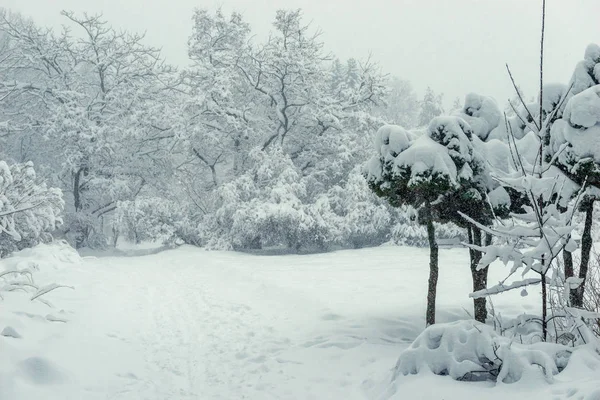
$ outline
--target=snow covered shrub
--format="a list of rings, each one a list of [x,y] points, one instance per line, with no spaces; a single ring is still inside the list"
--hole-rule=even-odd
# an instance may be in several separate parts
[[[343,184],[332,187],[324,196],[329,206],[320,208],[320,212],[327,219],[327,223],[335,233],[336,237],[335,241],[344,246],[348,245],[353,248],[358,248],[379,245],[389,240],[392,223],[392,209],[370,191],[367,182],[361,173],[360,168],[355,168]]]
[[[408,349],[401,353],[395,368],[393,377],[395,381],[400,375],[418,374],[425,368],[438,375],[447,375],[456,380],[490,380],[505,383],[515,383],[526,375],[534,374],[542,377],[551,382],[554,376],[566,367],[573,350],[565,346],[547,343],[539,343],[532,345],[523,345],[496,333],[490,326],[472,321],[459,321],[446,324],[438,324],[427,328],[418,336]]]
[[[185,207],[175,202],[164,198],[152,197],[141,197],[131,201],[120,202],[117,207],[114,224],[119,227],[123,227],[129,240],[137,244],[143,241],[160,241],[166,244],[181,242],[188,244],[199,244],[199,238],[198,223],[191,212]]]
[[[424,226],[418,223],[416,213],[414,210],[406,206],[401,206],[391,211],[391,217],[393,224],[391,228],[390,239],[394,244],[418,247],[427,247],[428,243],[427,232]],[[462,228],[451,222],[445,223],[434,222],[436,237],[440,243],[444,242],[448,243],[457,244],[463,243],[468,240],[465,229]]]
[[[7,258],[0,260],[0,300],[3,299],[2,292],[6,293],[11,292],[22,292],[28,294],[29,300],[38,300],[51,307],[51,304],[42,297],[52,291],[59,288],[71,288],[73,287],[52,283],[41,286],[36,283],[33,276],[40,270],[48,270],[60,268],[66,265],[78,264],[81,260],[76,251],[64,241],[59,241],[49,245],[43,244],[39,244],[34,247],[18,251],[13,253]]]
[[[3,257],[13,251],[32,246],[38,243],[52,240],[51,234],[62,222],[60,215],[63,210],[64,204],[61,190],[54,188],[48,188],[45,183],[38,181],[32,163],[14,164],[10,166],[5,161],[0,161],[0,257]]]
[[[102,230],[101,220],[86,212],[82,211],[69,213],[65,216],[65,225],[68,226],[65,236],[69,242],[74,244],[78,248],[85,247],[101,249],[105,248],[108,243],[108,238]]]
[[[251,154],[253,166],[236,179],[218,188],[218,205],[213,215],[206,218],[207,225],[203,230],[204,241],[211,247],[220,247],[240,249],[248,249],[275,246],[286,246],[295,252],[303,247],[322,246],[329,240],[328,227],[317,211],[316,206],[311,206],[308,200],[306,182],[289,156],[278,150],[266,152],[256,148]]]

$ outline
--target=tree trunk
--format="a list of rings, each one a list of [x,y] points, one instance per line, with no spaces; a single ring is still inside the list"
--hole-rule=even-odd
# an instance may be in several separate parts
[[[435,324],[435,308],[437,285],[439,269],[438,268],[438,245],[435,236],[435,228],[430,214],[427,217],[427,230],[430,252],[430,271],[428,285],[428,287],[426,317],[426,325],[429,326]]]
[[[542,325],[543,341],[546,342],[547,340],[547,335],[548,331],[547,326],[548,322],[547,313],[547,295],[546,276],[546,272],[541,274],[542,298]],[[542,268],[546,268],[543,262],[542,264]]]
[[[585,222],[581,240],[581,261],[579,269],[579,278],[583,279],[583,281],[577,290],[575,301],[573,305],[577,307],[583,307],[583,303],[585,287],[585,282],[588,272],[588,268],[593,241],[591,233],[593,222],[593,217],[594,201],[589,199],[583,206],[585,213]]]
[[[116,248],[117,246],[118,241],[120,234],[119,228],[113,227],[113,247]]]
[[[573,257],[571,252],[563,250],[563,256],[564,272],[565,280],[569,278],[574,276]],[[569,305],[574,306],[577,301],[577,291],[578,290],[574,289],[569,291]]]
[[[81,177],[84,171],[83,167],[78,169],[74,175],[73,187],[73,191],[74,205],[75,213],[78,213],[81,209],[81,191],[80,193],[81,185]],[[78,249],[84,246],[86,234],[85,230],[82,226],[78,225],[75,230],[75,248]]]
[[[470,266],[473,284],[473,292],[485,289],[487,286],[488,267],[478,270],[477,268],[482,257],[482,253],[473,249],[469,249],[470,255]],[[473,299],[474,305],[474,317],[476,321],[485,323],[487,316],[486,298],[486,297]],[[482,231],[476,227],[472,226],[468,228],[469,242],[478,246],[482,246]]]
[[[76,212],[80,211],[81,207],[80,190],[80,186],[81,176],[84,170],[83,168],[79,168],[77,172],[75,173],[74,178],[73,188],[74,204],[75,212]]]

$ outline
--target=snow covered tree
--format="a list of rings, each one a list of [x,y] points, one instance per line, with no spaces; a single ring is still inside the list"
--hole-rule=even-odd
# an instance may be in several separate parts
[[[489,177],[489,168],[494,157],[498,157],[496,146],[485,142],[492,131],[498,127],[501,121],[501,113],[497,104],[492,98],[474,93],[469,93],[465,98],[464,105],[454,111],[453,115],[464,119],[473,131],[471,139],[476,150],[486,161],[485,173],[479,173],[479,189],[481,196],[480,200],[469,203],[461,202],[455,202],[449,203],[456,208],[454,223],[465,228],[468,236],[468,243],[478,246],[491,244],[492,236],[484,233],[478,227],[463,220],[458,211],[472,215],[480,224],[491,225],[494,217],[506,217],[512,204],[509,193],[500,185]],[[473,281],[473,291],[483,290],[487,285],[488,268],[477,268],[483,253],[470,248],[470,264]],[[487,307],[485,298],[474,298],[474,316],[477,321],[485,323],[487,316]],[[508,162],[508,157],[500,160],[500,164]],[[491,158],[489,153],[496,153]]]
[[[323,196],[323,200],[327,201],[328,207],[320,210],[320,214],[327,216],[327,210],[331,210],[333,221],[328,221],[328,225],[332,227],[337,231],[338,237],[333,240],[342,245],[349,245],[353,248],[359,248],[383,244],[389,238],[391,229],[391,210],[384,202],[377,198],[369,188],[366,181],[362,175],[360,168],[355,168],[343,185],[335,185]]]
[[[10,252],[51,240],[51,234],[62,222],[61,215],[64,205],[61,191],[56,188],[48,188],[45,183],[38,181],[32,163],[8,165],[5,161],[0,161],[0,257],[4,257]]]
[[[51,181],[62,188],[66,196],[66,230],[77,246],[90,245],[97,238],[99,243],[104,242],[100,224],[102,217],[113,211],[118,201],[134,198],[148,181],[161,174],[166,161],[165,142],[174,138],[164,127],[163,118],[170,115],[169,92],[173,70],[162,62],[159,51],[142,45],[143,36],[116,31],[98,16],[78,15],[63,11],[66,20],[81,36],[74,39],[67,28],[59,36],[20,18],[3,14],[0,18],[0,32],[9,37],[10,45],[3,57],[2,69],[14,80],[0,84],[3,112],[16,116],[8,121],[8,129],[19,133],[7,139],[7,145],[19,159],[32,160],[51,172]]]
[[[419,102],[410,82],[393,76],[388,83],[389,91],[384,98],[385,105],[378,107],[376,111],[388,124],[400,125],[406,128],[416,128],[419,111]]]
[[[600,153],[595,150],[594,144],[600,133],[600,46],[592,44],[587,47],[583,61],[578,64],[572,77],[568,92],[564,95],[568,100],[558,104],[563,107],[556,113],[561,113],[561,119],[556,119],[549,131],[548,140],[548,157],[565,174],[578,185],[590,185],[580,203],[580,210],[586,215],[581,240],[581,254],[578,277],[583,281],[578,288],[572,291],[571,300],[574,306],[582,307],[586,280],[593,241],[591,235],[593,223],[594,204],[600,197]],[[565,274],[567,278],[574,275],[572,258],[569,252],[565,252]]]
[[[319,198],[324,207],[329,188],[344,185],[351,170],[365,160],[368,135],[382,121],[371,111],[380,104],[386,92],[385,78],[376,64],[369,60],[362,62],[353,59],[343,62],[324,52],[319,31],[314,32],[303,22],[300,10],[278,12],[273,26],[274,30],[264,43],[250,41],[251,30],[238,13],[226,16],[219,10],[213,13],[198,9],[194,15],[194,29],[188,45],[192,66],[184,71],[184,86],[189,96],[180,113],[183,117],[174,130],[178,132],[178,147],[181,158],[175,174],[190,189],[193,203],[199,203],[219,192],[222,186],[228,185],[255,168],[257,148],[271,155],[280,152],[291,160],[299,177],[306,185],[307,195],[301,196],[308,213],[320,213],[316,202],[308,200]],[[223,209],[222,204],[212,203],[205,209],[212,223],[220,218],[213,214]],[[328,211],[332,225],[337,220]]]
[[[326,240],[326,229],[309,209],[306,192],[307,186],[300,173],[289,156],[276,147],[269,151],[264,151],[258,148],[252,151],[252,167],[236,179],[221,186],[218,190],[218,208],[204,223],[204,239],[210,247],[221,247],[239,249],[248,249],[275,246],[284,246],[293,251],[299,251],[302,247],[322,245]]]
[[[116,229],[124,228],[128,239],[135,244],[144,241],[160,241],[165,244],[170,245],[178,243],[200,245],[199,231],[193,211],[182,205],[168,199],[163,198],[142,196],[132,200],[118,203],[115,217],[113,223]]]
[[[378,195],[388,200],[392,206],[410,205],[416,209],[419,222],[427,227],[427,231],[430,251],[430,273],[427,300],[426,322],[429,326],[435,322],[435,301],[438,276],[438,247],[436,239],[434,221],[456,221],[458,217],[456,203],[479,211],[485,188],[480,180],[485,168],[483,161],[475,151],[470,139],[473,133],[465,121],[457,117],[436,117],[430,123],[425,133],[417,137],[402,128],[388,125],[378,129],[374,144],[377,154],[368,162],[366,174],[371,189]]]
[[[420,103],[420,110],[418,118],[418,126],[427,126],[432,119],[443,114],[443,109],[442,102],[443,94],[437,94],[429,87],[427,87],[425,94],[422,101]]]
[[[522,115],[514,105],[515,117],[520,119],[519,131],[513,132],[513,126],[505,116],[505,128],[508,132],[508,140],[513,162],[507,170],[496,169],[494,176],[502,185],[511,187],[525,196],[526,200],[520,211],[513,212],[511,221],[489,228],[463,214],[467,220],[486,232],[510,240],[508,245],[469,246],[473,249],[485,253],[477,268],[484,268],[496,259],[512,264],[509,276],[496,285],[481,291],[472,293],[471,297],[482,297],[520,288],[523,295],[527,295],[526,286],[541,284],[541,335],[543,342],[549,339],[548,322],[556,317],[566,319],[567,332],[575,341],[574,331],[578,333],[585,344],[592,338],[583,321],[596,315],[588,315],[573,306],[569,292],[581,284],[581,280],[565,276],[555,259],[562,253],[571,253],[577,246],[572,236],[574,211],[579,206],[588,187],[587,177],[577,184],[552,165],[567,147],[561,139],[570,134],[560,134],[558,129],[569,127],[569,123],[560,123],[559,117],[564,106],[566,119],[573,125],[574,120],[584,124],[581,128],[593,128],[598,120],[595,109],[591,104],[598,103],[599,98],[593,91],[577,99],[569,94],[570,90],[561,85],[543,86],[543,69],[545,1],[542,7],[542,23],[540,69],[540,90],[537,103],[533,109],[523,99],[509,69],[509,74],[526,115]],[[517,141],[526,128],[529,132],[522,140],[528,136],[534,139],[534,146],[530,146],[530,155],[520,153]],[[529,272],[537,273],[540,278],[526,278],[507,283],[508,278],[521,269],[522,276]],[[548,308],[548,287],[559,292],[558,303]],[[589,148],[589,141],[585,141],[584,147]],[[555,332],[557,341],[560,332]]]
[[[198,168],[210,172],[209,189],[215,188],[225,179],[229,179],[239,173],[243,168],[245,156],[255,144],[255,131],[263,120],[260,115],[261,108],[256,98],[258,93],[242,79],[238,64],[249,54],[248,39],[251,30],[239,13],[233,13],[230,17],[226,17],[219,8],[213,16],[206,10],[199,9],[194,12],[192,34],[190,38],[188,51],[192,66],[183,71],[185,85],[188,95],[184,100],[182,114],[187,119],[179,129],[185,148],[184,153],[190,155],[196,176]],[[228,166],[232,169],[230,174],[227,170]]]
[[[459,97],[456,97],[454,100],[451,111],[454,111],[462,109],[462,105],[461,101]]]

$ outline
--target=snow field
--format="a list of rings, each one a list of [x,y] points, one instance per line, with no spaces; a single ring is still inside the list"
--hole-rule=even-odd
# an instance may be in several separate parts
[[[207,252],[190,246],[141,257],[89,257],[68,259],[58,268],[44,268],[42,263],[35,280],[73,285],[76,290],[58,290],[44,296],[56,306],[54,310],[38,302],[29,302],[23,294],[11,293],[0,305],[0,328],[10,324],[23,338],[0,337],[0,373],[0,399],[322,399],[480,399],[597,399],[600,380],[588,373],[598,360],[591,356],[578,364],[589,366],[558,374],[554,384],[529,380],[515,384],[465,383],[423,372],[418,375],[401,376],[392,384],[393,370],[400,354],[423,331],[428,254],[426,249],[386,246],[377,248],[298,256],[256,256],[231,252]],[[473,307],[467,296],[471,288],[466,249],[441,250],[437,320],[443,323],[467,318]],[[493,305],[505,315],[537,312],[537,289],[524,300],[517,291],[495,298]],[[490,284],[503,276],[504,268],[498,266],[492,270]],[[43,318],[47,313],[65,317],[66,323],[53,322]],[[65,249],[51,249],[50,254],[63,253]]]

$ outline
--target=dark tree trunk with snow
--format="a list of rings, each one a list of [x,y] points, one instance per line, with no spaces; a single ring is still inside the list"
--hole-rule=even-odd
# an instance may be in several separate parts
[[[430,214],[430,210],[427,210],[427,219],[426,223],[430,252],[430,271],[428,285],[428,287],[426,317],[426,326],[433,325],[435,322],[435,308],[437,289],[437,284],[439,272],[438,265],[438,245],[435,236],[435,228]]]
[[[585,289],[585,285],[588,273],[588,269],[593,240],[591,234],[593,219],[594,200],[589,200],[584,203],[582,207],[585,214],[585,222],[581,240],[581,260],[579,270],[579,278],[583,279],[582,284],[576,290],[576,294],[573,305],[579,307],[583,307],[583,302]]]
[[[574,276],[574,272],[573,257],[571,252],[563,250],[563,255],[564,273],[565,279],[567,279]],[[569,304],[572,306],[576,304],[577,300],[577,288],[569,291]]]
[[[81,199],[81,179],[85,172],[85,167],[80,167],[74,175],[73,190],[74,205],[75,213],[79,212],[82,208]],[[86,229],[79,225],[75,227],[76,232],[75,243],[75,247],[78,249],[84,245],[87,234]]]
[[[469,249],[470,257],[470,266],[474,292],[485,289],[487,286],[488,267],[478,270],[477,268],[482,257],[482,253],[473,249]],[[474,317],[476,321],[485,323],[487,316],[486,297],[474,299]],[[481,230],[473,226],[472,226],[467,229],[469,242],[478,246],[482,246],[482,234]]]

